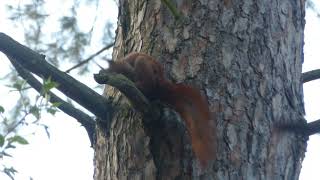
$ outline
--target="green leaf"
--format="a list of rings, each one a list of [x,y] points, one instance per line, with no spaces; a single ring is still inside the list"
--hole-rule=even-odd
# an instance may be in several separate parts
[[[3,113],[5,110],[1,105],[0,108],[0,113]]]
[[[19,91],[23,90],[22,89],[22,85],[21,81],[18,81],[13,84],[13,88]]]
[[[4,144],[5,140],[4,136],[0,134],[0,146],[1,148]]]
[[[48,79],[43,82],[43,92],[44,94],[48,93],[51,89],[56,88],[58,85],[59,84],[51,80],[51,77],[48,78]]]
[[[36,106],[32,106],[30,109],[30,113],[37,119],[41,118],[40,117],[40,109]]]
[[[10,168],[5,167],[3,170],[4,173],[13,180],[14,180],[14,177],[15,173],[19,172],[12,167]]]
[[[16,142],[23,145],[29,144],[27,140],[21,136],[17,135],[13,137],[8,139],[9,142],[11,143]]]
[[[58,110],[55,108],[47,108],[47,110],[46,108],[47,112],[53,115],[55,115],[55,114]]]
[[[54,107],[58,107],[63,103],[59,102],[55,102],[51,104],[53,105],[52,106]]]

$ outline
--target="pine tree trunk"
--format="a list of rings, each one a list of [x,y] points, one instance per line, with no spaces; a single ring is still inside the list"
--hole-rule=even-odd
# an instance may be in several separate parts
[[[206,97],[210,105],[210,110],[214,118],[211,125],[216,126],[217,146],[217,157],[206,169],[202,169],[192,153],[188,133],[177,131],[172,127],[161,127],[151,135],[146,130],[140,114],[135,112],[119,93],[110,88],[106,90],[107,96],[112,97],[118,108],[114,113],[110,131],[106,132],[104,125],[98,125],[97,142],[95,149],[95,180],[113,179],[219,179],[223,180],[232,179],[298,179],[307,141],[299,135],[276,128],[277,124],[302,122],[304,113],[302,84],[300,80],[303,58],[304,0],[262,0],[258,1],[204,0],[199,1],[185,0],[170,0],[180,14],[180,18],[175,19],[173,13],[163,1],[119,0],[119,18],[113,58],[118,59],[133,51],[147,53],[157,58],[165,68],[166,76],[174,82],[183,82],[199,88]]]

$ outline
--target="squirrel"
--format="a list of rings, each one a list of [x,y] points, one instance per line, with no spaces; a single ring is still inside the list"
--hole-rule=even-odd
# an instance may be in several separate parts
[[[209,161],[215,159],[216,153],[216,143],[214,139],[214,129],[210,124],[210,113],[207,101],[201,96],[200,91],[190,86],[182,84],[175,84],[166,79],[164,75],[164,71],[162,65],[149,55],[135,52],[136,53],[131,53],[119,61],[109,61],[109,67],[108,71],[122,74],[135,83],[136,87],[151,101],[154,100],[158,100],[173,107],[173,109],[177,111],[185,122],[189,134],[191,138],[191,143],[193,151],[201,166],[206,167]]]

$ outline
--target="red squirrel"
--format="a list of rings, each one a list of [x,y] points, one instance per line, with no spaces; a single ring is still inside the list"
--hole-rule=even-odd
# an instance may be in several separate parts
[[[137,87],[150,101],[154,100],[158,100],[171,106],[177,111],[185,122],[188,131],[191,138],[192,148],[202,167],[206,167],[209,161],[215,159],[215,151],[214,130],[210,123],[210,114],[207,102],[201,95],[199,90],[187,85],[172,83],[165,78],[163,69],[161,64],[152,57],[143,53],[131,53],[119,61],[110,61],[108,71],[122,74],[134,82]]]

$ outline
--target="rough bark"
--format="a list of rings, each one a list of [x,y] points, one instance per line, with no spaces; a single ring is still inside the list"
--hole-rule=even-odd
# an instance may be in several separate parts
[[[114,113],[110,131],[105,133],[104,124],[99,124],[97,130],[97,143],[95,149],[95,180],[108,179],[224,179],[298,179],[306,145],[306,139],[289,131],[283,131],[275,126],[279,123],[302,123],[304,113],[301,77],[301,69],[303,57],[304,1],[292,0],[231,1],[205,0],[198,1],[184,0],[171,0],[183,16],[177,21],[168,8],[161,1],[119,0],[119,20],[113,58],[118,59],[133,51],[141,51],[156,57],[164,65],[168,78],[175,82],[183,82],[199,88],[208,100],[213,117],[211,126],[216,126],[218,147],[216,160],[205,169],[201,169],[190,148],[186,131],[175,131],[173,127],[164,125],[156,128],[148,128],[142,119],[141,115],[137,113],[125,102],[125,98],[113,89],[107,87],[106,94],[109,98],[113,97],[114,103],[119,108]],[[177,118],[172,113],[169,117]]]

